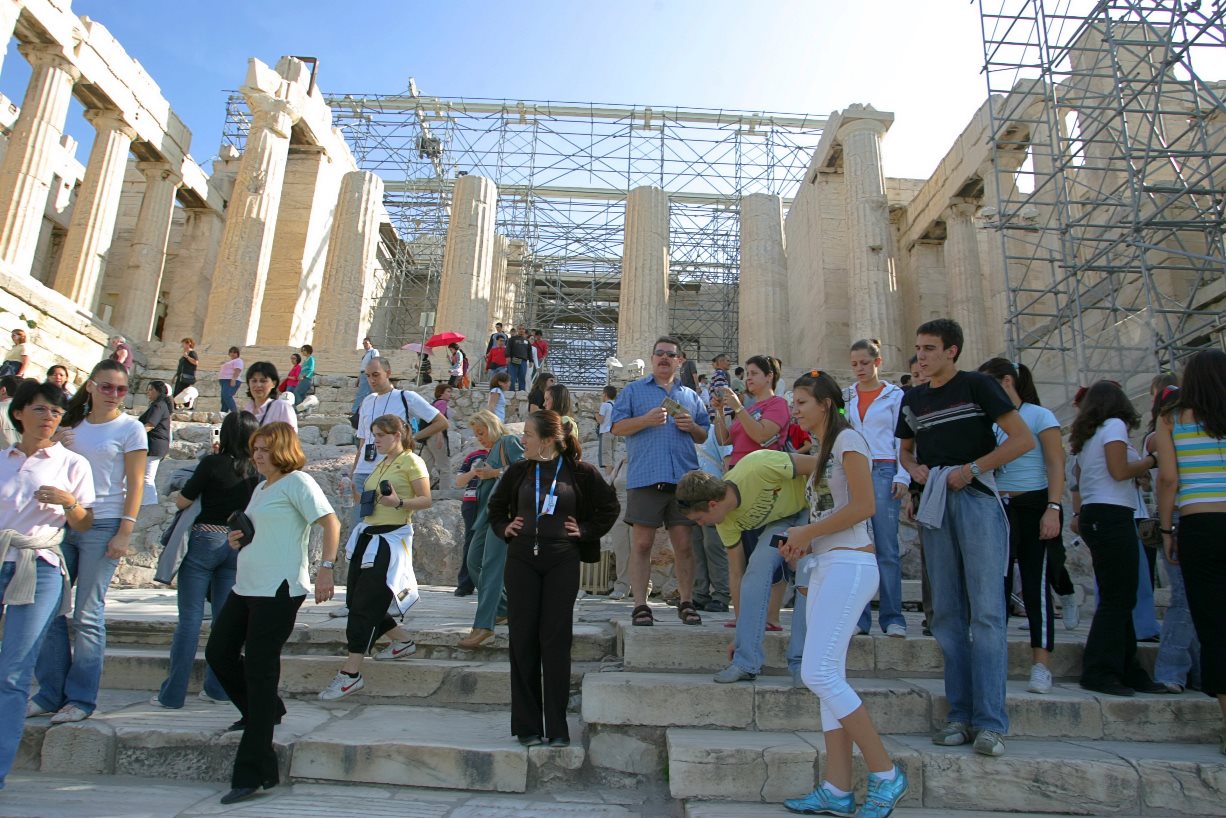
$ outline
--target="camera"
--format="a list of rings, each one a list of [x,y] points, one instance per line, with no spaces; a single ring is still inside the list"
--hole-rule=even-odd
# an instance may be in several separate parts
[[[391,484],[388,480],[381,480],[379,484],[379,490],[382,497],[390,496],[393,491]]]

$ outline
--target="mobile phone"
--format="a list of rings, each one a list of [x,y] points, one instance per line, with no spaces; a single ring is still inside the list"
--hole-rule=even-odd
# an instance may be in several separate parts
[[[769,542],[769,547],[777,549],[784,544],[789,540],[785,534],[777,534],[772,536]]]
[[[390,496],[393,490],[389,480],[381,480],[379,484],[379,491],[382,496]]]
[[[214,442],[219,442],[220,438],[220,427],[214,426],[211,430]]]
[[[661,404],[668,415],[675,417],[689,414],[682,405],[673,399],[666,397]]]

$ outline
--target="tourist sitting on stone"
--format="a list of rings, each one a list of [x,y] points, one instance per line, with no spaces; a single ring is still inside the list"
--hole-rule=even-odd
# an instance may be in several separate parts
[[[173,399],[174,409],[192,410],[199,395],[198,390],[195,386],[188,386],[175,395]]]
[[[230,412],[221,424],[218,451],[203,458],[175,498],[176,508],[187,509],[198,499],[200,508],[189,533],[187,549],[177,573],[177,601],[178,619],[170,648],[168,674],[150,703],[169,708],[183,707],[197,651],[206,597],[211,604],[212,618],[216,621],[235,583],[238,554],[228,543],[228,521],[232,513],[246,509],[259,478],[251,458],[249,439],[259,428],[254,416],[246,412]],[[228,696],[211,668],[206,665],[200,699],[209,702],[228,701]]]
[[[262,425],[251,437],[252,461],[265,480],[255,489],[245,512],[254,529],[254,538],[245,545],[243,530],[232,530],[227,537],[231,548],[238,550],[236,581],[230,595],[213,623],[206,648],[206,660],[242,717],[230,729],[242,729],[231,777],[231,791],[220,800],[228,805],[279,783],[278,760],[272,743],[274,728],[286,711],[277,691],[282,648],[293,630],[296,615],[310,588],[308,547],[312,525],[323,529],[322,558],[314,585],[316,604],[330,600],[334,593],[333,566],[339,543],[340,523],[318,484],[302,470],[306,462],[294,427],[281,421]]]
[[[550,410],[531,414],[524,424],[523,443],[524,459],[511,466],[489,500],[490,527],[509,543],[505,573],[511,660],[511,731],[525,747],[547,742],[551,747],[566,747],[570,741],[566,713],[569,700],[574,604],[579,588],[581,558],[593,563],[599,559],[600,538],[615,525],[620,507],[614,490],[594,466],[580,461],[582,451],[575,426]]]
[[[173,408],[169,395],[169,387],[163,380],[153,380],[148,383],[145,391],[150,404],[138,418],[147,433],[148,453],[145,466],[143,505],[158,505],[156,482],[157,471],[161,461],[169,452],[171,437],[171,417]]]
[[[741,580],[741,603],[731,664],[713,678],[720,684],[754,679],[765,662],[763,643],[767,625],[767,608],[772,585],[785,579],[787,565],[773,538],[808,519],[805,509],[805,479],[816,463],[813,456],[763,450],[747,455],[721,479],[703,470],[691,471],[682,477],[676,488],[676,502],[685,516],[699,526],[714,525],[726,549],[741,546],[748,555],[748,566]],[[800,661],[805,637],[804,598],[796,598],[787,657],[794,683],[799,686]]]
[[[826,758],[821,784],[806,797],[785,801],[785,807],[793,812],[886,818],[908,790],[908,778],[889,756],[865,706],[846,680],[846,656],[852,638],[858,629],[857,617],[878,590],[879,570],[868,522],[878,508],[872,468],[873,452],[866,438],[846,419],[840,387],[829,374],[814,370],[798,378],[792,389],[797,420],[821,445],[806,487],[809,523],[790,528],[779,549],[782,559],[806,562],[807,592],[796,596],[806,607],[795,614],[808,620],[800,675],[804,683],[819,699]],[[852,777],[852,743],[859,748],[869,771],[867,799],[860,811],[856,811]]]
[[[25,330],[18,328],[11,330],[11,336],[13,344],[0,367],[0,376],[11,375],[21,378],[25,377],[29,362],[29,357],[27,349],[27,336]]]
[[[305,357],[302,362],[299,382],[293,390],[294,398],[295,404],[301,404],[307,396],[313,392],[316,363],[314,358],[312,345],[304,344],[300,347],[300,351]]]
[[[64,446],[88,459],[94,483],[93,522],[87,531],[69,530],[63,541],[64,564],[75,586],[71,636],[66,615],[53,619],[37,663],[38,691],[28,708],[33,715],[57,711],[50,721],[55,724],[85,720],[95,711],[103,667],[106,641],[105,596],[121,558],[129,554],[131,537],[142,502],[148,444],[146,432],[140,421],[122,411],[129,385],[127,372],[122,363],[106,359],[94,366],[84,387],[69,404],[56,437]]]
[[[533,382],[530,390],[528,394],[528,412],[531,413],[544,410],[544,403],[546,390],[553,385],[557,383],[557,378],[552,374],[547,372],[539,374]]]
[[[71,532],[86,532],[91,527],[94,484],[89,461],[52,441],[64,413],[64,402],[58,387],[28,379],[18,389],[5,409],[20,436],[13,446],[0,453],[0,593],[4,606],[4,638],[0,648],[0,791],[23,739],[23,718],[37,710],[27,699],[37,657],[51,621],[71,605],[69,579],[62,543],[66,525]]]
[[[490,380],[490,390],[486,409],[491,412],[502,422],[506,423],[506,415],[507,393],[510,388],[510,375],[504,370],[496,372]]]
[[[290,359],[291,367],[285,378],[279,384],[278,389],[281,393],[292,392],[295,390],[301,381],[302,358],[300,354],[296,353],[291,353]]]
[[[60,364],[53,364],[47,371],[46,382],[51,383],[61,389],[64,394],[65,402],[71,399],[75,393],[69,382],[70,376],[67,366]]]
[[[278,373],[275,365],[266,361],[257,361],[248,368],[246,375],[247,393],[250,400],[240,408],[254,416],[261,427],[274,422],[285,422],[297,433],[297,417],[292,404],[278,399]]]
[[[190,337],[186,337],[181,340],[182,354],[178,361],[174,378],[172,394],[178,394],[196,382],[199,359],[195,349],[195,340]]]
[[[348,657],[330,684],[318,695],[321,700],[339,700],[365,687],[360,669],[363,659],[382,635],[389,635],[392,643],[374,657],[378,660],[391,661],[410,658],[417,649],[409,634],[388,612],[395,609],[401,619],[420,596],[413,568],[413,512],[431,507],[430,478],[423,460],[412,451],[411,427],[398,416],[387,414],[373,420],[374,444],[384,459],[365,481],[359,503],[363,521],[352,529],[346,548],[348,570],[346,602],[349,612],[346,629]]]
[[[524,458],[521,440],[507,432],[501,421],[491,412],[484,410],[475,414],[469,421],[469,426],[482,444],[489,450],[485,463],[471,470],[481,480],[477,490],[477,513],[467,558],[469,576],[477,589],[478,599],[471,632],[457,643],[460,648],[475,648],[493,638],[495,624],[506,616],[506,599],[503,582],[507,553],[506,543],[499,534],[491,529],[489,521],[489,500],[499,479],[508,466]]]

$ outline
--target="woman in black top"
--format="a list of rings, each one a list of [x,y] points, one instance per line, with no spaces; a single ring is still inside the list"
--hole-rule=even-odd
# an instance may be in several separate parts
[[[178,622],[171,644],[169,674],[151,703],[170,708],[181,708],[184,703],[199,640],[205,597],[209,595],[215,619],[235,583],[238,551],[229,547],[227,521],[231,513],[246,509],[259,478],[251,460],[248,440],[260,428],[253,414],[240,411],[228,413],[221,427],[219,452],[204,457],[176,499],[177,508],[187,509],[198,499],[200,508],[190,533],[187,551],[178,572]],[[211,669],[206,668],[201,699],[208,701],[228,701],[228,697]]]
[[[558,382],[554,375],[546,372],[538,375],[534,381],[528,396],[529,413],[541,411],[545,408],[544,402],[545,391]]]
[[[173,395],[178,395],[186,388],[194,384],[196,380],[197,367],[199,362],[198,356],[194,349],[195,343],[194,339],[188,337],[182,339],[181,343],[183,352],[179,360],[175,374]]]
[[[524,746],[539,745],[545,735],[550,746],[566,747],[570,740],[566,714],[570,686],[573,607],[578,592],[581,555],[589,562],[599,559],[600,538],[612,527],[621,509],[615,493],[595,467],[580,461],[581,449],[575,427],[551,411],[534,412],[525,423],[523,437],[525,459],[511,465],[496,487],[488,505],[491,529],[509,542],[504,578],[506,592],[511,659],[512,731]]]
[[[172,406],[169,395],[169,387],[163,381],[155,380],[148,383],[146,394],[150,402],[148,407],[139,419],[146,429],[148,444],[148,454],[146,462],[143,499],[142,505],[156,505],[158,501],[155,479],[161,460],[168,454],[171,435],[171,418]]]

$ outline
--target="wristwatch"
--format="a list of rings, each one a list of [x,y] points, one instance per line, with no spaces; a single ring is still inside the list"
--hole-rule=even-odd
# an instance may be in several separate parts
[[[1050,510],[1062,511],[1062,504],[1054,502],[1048,502],[1046,508]]]
[[[335,563],[331,560],[323,560],[319,563],[321,568],[333,569]]]
[[[403,508],[404,502],[404,498],[399,498],[396,508],[399,509]]]
[[[971,473],[973,477],[978,477],[981,473],[981,469],[975,461],[969,462],[969,468]]]

